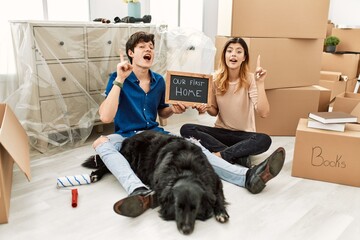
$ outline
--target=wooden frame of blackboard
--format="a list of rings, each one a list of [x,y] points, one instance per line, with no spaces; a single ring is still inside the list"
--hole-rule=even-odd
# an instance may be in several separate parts
[[[172,71],[167,71],[166,76],[166,86],[165,103],[171,104],[180,102],[186,106],[193,106],[199,104],[205,103],[210,104],[211,95],[212,87],[212,75],[208,74],[204,74],[184,72]]]

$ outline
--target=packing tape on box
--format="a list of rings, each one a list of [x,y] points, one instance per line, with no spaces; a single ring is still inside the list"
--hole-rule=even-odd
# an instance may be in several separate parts
[[[57,188],[69,187],[73,187],[73,186],[90,184],[91,183],[90,176],[89,174],[80,174],[82,175],[66,176],[65,176],[57,178]]]

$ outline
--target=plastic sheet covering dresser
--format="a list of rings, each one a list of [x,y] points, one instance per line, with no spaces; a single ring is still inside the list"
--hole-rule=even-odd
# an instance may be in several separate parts
[[[181,30],[169,30],[166,25],[159,25],[139,23],[133,24],[120,23],[116,24],[104,24],[92,22],[59,22],[37,21],[10,21],[17,71],[18,89],[6,99],[28,134],[31,146],[41,152],[58,152],[66,148],[83,144],[89,136],[94,126],[101,124],[98,115],[98,108],[104,98],[104,91],[110,74],[116,70],[116,66],[119,61],[119,49],[125,52],[125,44],[130,35],[137,31],[143,31],[155,33],[155,59],[152,69],[165,76],[166,71],[170,66],[169,70],[188,71],[208,73],[212,72],[215,53],[215,48],[211,41],[200,32]]]

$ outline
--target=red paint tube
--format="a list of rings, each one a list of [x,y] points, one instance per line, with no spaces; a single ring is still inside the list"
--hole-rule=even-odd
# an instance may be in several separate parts
[[[77,207],[78,195],[78,190],[76,189],[72,189],[72,206],[73,208]]]

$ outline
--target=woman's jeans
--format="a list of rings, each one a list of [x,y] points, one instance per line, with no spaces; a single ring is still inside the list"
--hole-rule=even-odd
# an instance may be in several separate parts
[[[261,133],[240,131],[236,131],[220,128],[205,126],[194,124],[186,124],[181,127],[180,132],[183,137],[188,138],[194,138],[200,141],[201,144],[211,152],[220,152],[222,158],[232,163],[236,162],[241,158],[248,157],[252,155],[257,155],[267,151],[271,144],[272,140],[268,135]]]
[[[110,171],[117,179],[129,195],[137,188],[142,187],[146,187],[132,170],[129,163],[125,158],[119,151],[123,142],[125,138],[118,134],[111,134],[106,137],[110,140],[103,143],[96,147],[95,150],[99,155],[103,161],[106,166]],[[202,146],[199,142],[190,140],[192,142],[202,148],[202,150],[207,157],[210,163],[215,171],[221,179],[239,186],[244,187],[245,183],[246,173],[249,169],[238,165],[231,164],[218,157],[213,154],[208,150]]]

